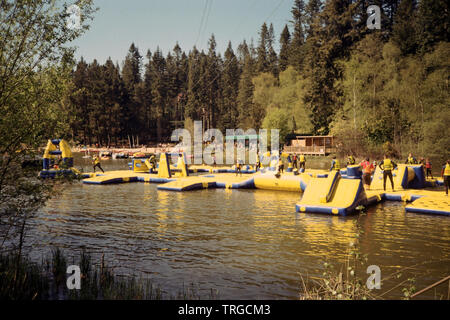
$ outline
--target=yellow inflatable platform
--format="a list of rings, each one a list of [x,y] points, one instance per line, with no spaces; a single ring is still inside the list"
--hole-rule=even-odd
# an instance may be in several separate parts
[[[406,212],[419,213],[432,214],[445,215],[450,216],[450,201],[448,197],[444,196],[439,197],[433,196],[425,196],[416,200],[411,204],[407,205],[405,208]]]
[[[368,201],[361,180],[357,179],[344,179],[335,171],[329,174],[327,178],[312,178],[307,187],[300,202],[296,206],[297,212],[321,213],[325,213],[337,215],[347,215],[353,213],[358,205],[367,205]]]

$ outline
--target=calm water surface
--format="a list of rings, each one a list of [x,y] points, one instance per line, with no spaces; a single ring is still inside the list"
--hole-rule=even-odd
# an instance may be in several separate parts
[[[67,187],[61,195],[51,200],[33,221],[27,236],[27,243],[36,259],[46,256],[53,247],[60,247],[69,255],[77,256],[84,247],[97,261],[103,252],[108,265],[113,266],[117,273],[125,275],[144,275],[161,287],[166,295],[176,295],[185,286],[193,284],[203,298],[208,298],[211,289],[218,292],[218,298],[251,299],[297,299],[300,286],[300,276],[320,277],[323,271],[323,262],[330,262],[339,267],[346,261],[349,244],[357,233],[356,217],[339,217],[316,214],[300,214],[295,212],[295,205],[302,195],[296,193],[256,190],[234,190],[214,189],[181,193],[156,190],[156,184],[135,183],[99,186],[76,182]],[[450,274],[450,217],[406,213],[401,202],[387,202],[370,208],[367,215],[359,216],[362,233],[360,244],[362,253],[368,254],[368,261],[359,274],[366,280],[365,267],[375,264],[381,267],[382,278],[407,267],[400,280],[387,280],[380,291],[384,293],[413,274],[416,278],[416,288],[422,288]],[[104,169],[126,169],[127,160],[102,161]],[[84,166],[85,171],[90,171],[90,161],[79,156],[74,160],[78,167]],[[385,298],[401,298],[400,287],[385,294]],[[316,162],[315,167],[327,168],[328,162]],[[434,298],[435,292],[431,291],[422,298]],[[445,286],[438,292],[447,293]]]

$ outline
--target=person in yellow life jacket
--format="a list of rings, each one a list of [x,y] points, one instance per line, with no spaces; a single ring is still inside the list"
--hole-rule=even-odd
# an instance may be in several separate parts
[[[352,156],[354,155],[348,155],[347,160],[347,165],[355,165],[356,161],[354,157]]]
[[[241,165],[241,160],[238,159],[236,163],[236,168],[235,173],[236,171],[236,176],[237,176],[239,172],[240,176],[242,176],[241,168],[242,164]]]
[[[149,159],[149,161],[152,165],[154,170],[155,168],[156,170],[156,159],[155,155],[151,155]]]
[[[442,168],[441,175],[442,179],[443,177],[446,193],[447,197],[448,195],[448,191],[450,187],[450,158],[444,165]]]
[[[303,168],[303,172],[305,169],[306,159],[304,154],[301,154],[299,158],[299,170]]]
[[[94,154],[93,161],[93,169],[95,174],[96,167],[98,167],[104,174],[104,171],[101,166],[99,157],[95,155]]]
[[[279,173],[283,173],[284,169],[284,164],[281,158],[281,155],[280,155],[278,163],[278,171]]]
[[[412,164],[417,164],[417,160],[412,156],[412,153],[409,153],[409,155],[405,162],[405,164],[414,165]]]
[[[255,172],[258,171],[260,171],[261,165],[261,163],[259,155],[258,154],[255,166]]]
[[[332,162],[331,161],[331,166],[330,171],[333,171],[334,170],[339,172],[341,168],[340,166],[340,162],[339,159],[336,158],[336,156],[334,156]]]
[[[392,189],[393,192],[394,190],[394,185],[392,171],[393,170],[397,167],[397,164],[390,159],[387,155],[384,155],[384,160],[380,162],[379,166],[383,171],[383,187],[385,192],[386,190],[386,181],[388,176],[389,178],[391,183]]]

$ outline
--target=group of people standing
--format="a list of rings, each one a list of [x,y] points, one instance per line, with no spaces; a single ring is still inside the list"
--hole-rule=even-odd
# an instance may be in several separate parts
[[[301,155],[293,154],[292,157],[293,169],[297,169],[298,170],[302,169],[305,170],[306,164],[306,158],[304,154],[299,154]]]
[[[386,153],[383,160],[378,165],[383,172],[383,187],[386,192],[386,182],[389,178],[393,192],[394,191],[393,170],[397,169],[397,165]],[[358,165],[362,168],[363,174],[362,180],[366,189],[370,190],[371,177],[376,168],[377,164],[376,162],[371,163],[368,157]],[[420,158],[419,162],[410,152],[404,164],[413,165],[423,165],[424,171],[426,178],[431,177],[433,180],[432,169],[432,162],[428,159]],[[450,158],[443,166],[441,172],[441,177],[443,178],[446,192],[446,196],[450,187]],[[333,170],[340,171],[341,168],[339,159],[334,156],[331,163],[330,171]],[[348,155],[347,161],[347,165],[355,165],[356,163],[355,159],[352,155]]]

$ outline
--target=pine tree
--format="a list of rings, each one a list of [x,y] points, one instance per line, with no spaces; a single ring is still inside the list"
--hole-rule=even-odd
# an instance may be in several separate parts
[[[137,92],[138,86],[141,81],[141,60],[142,58],[137,47],[132,43],[125,59],[122,71],[122,76],[126,91],[126,97],[123,126],[127,135],[130,140],[130,144],[135,145],[137,136],[139,134],[141,127],[139,116],[143,106],[139,102]]]
[[[393,29],[391,38],[395,44],[399,47],[403,55],[413,54],[417,51],[416,20],[416,12],[417,4],[416,0],[402,0],[399,5],[396,16],[395,14]]]
[[[204,77],[206,80],[206,86],[204,87],[206,96],[206,104],[205,106],[207,123],[205,124],[205,128],[216,128],[216,117],[219,110],[218,106],[218,102],[220,98],[220,83],[221,79],[220,60],[216,53],[216,43],[214,35],[212,35],[208,42],[209,46]]]
[[[152,57],[151,69],[152,73],[151,77],[152,79],[151,87],[152,101],[154,113],[156,121],[156,129],[157,141],[160,142],[162,141],[163,133],[163,127],[166,121],[165,116],[166,112],[167,94],[167,71],[166,62],[162,53],[158,47]]]
[[[278,58],[277,54],[274,49],[275,39],[273,24],[270,24],[267,37],[267,55],[269,71],[276,77],[274,78],[278,78],[279,72],[279,65]]]
[[[269,54],[267,49],[268,47],[268,41],[269,31],[267,27],[266,23],[263,23],[261,30],[259,34],[260,38],[259,37],[259,42],[257,50],[257,63],[256,61],[257,67],[257,72],[269,72],[270,70],[269,60],[268,55]]]
[[[155,116],[152,91],[153,76],[152,61],[152,54],[149,49],[146,54],[147,62],[145,68],[143,84],[143,92],[144,124],[144,130],[147,140],[149,140],[153,137],[156,136],[155,131],[156,129],[154,125]]]
[[[220,116],[220,123],[219,127],[222,131],[228,128],[236,128],[238,124],[238,116],[237,101],[239,86],[240,71],[238,61],[232,48],[231,42],[229,42],[227,49],[225,52],[225,56],[222,80],[221,84],[222,90],[222,102]]]
[[[103,84],[102,101],[104,105],[104,114],[101,115],[104,129],[103,135],[103,139],[109,147],[113,139],[117,145],[117,141],[121,131],[120,127],[121,111],[121,101],[123,93],[123,84],[120,77],[120,72],[109,57],[108,59],[103,67],[103,75],[102,80]]]
[[[70,111],[71,115],[70,117],[71,121],[70,125],[72,129],[73,136],[81,138],[83,144],[90,144],[89,111],[89,105],[87,87],[87,81],[88,77],[87,72],[88,66],[82,56],[80,60],[77,64],[72,76],[72,80],[73,84],[72,89],[69,93],[69,99],[71,107]]]
[[[323,10],[316,17],[312,17],[312,23],[310,26],[311,33],[307,39],[306,54],[306,75],[310,81],[310,86],[309,91],[305,98],[305,103],[310,106],[312,113],[312,122],[316,133],[328,134],[329,126],[334,110],[339,107],[336,105],[341,92],[334,85],[336,80],[341,78],[342,71],[336,61],[349,55],[349,51],[354,42],[355,37],[353,33],[355,30],[354,26],[355,22],[352,12],[351,1],[347,0],[330,0],[326,2]]]
[[[431,51],[434,45],[441,41],[450,42],[450,28],[449,23],[450,19],[449,15],[450,9],[450,5],[448,1],[444,0],[423,0],[419,2],[418,9],[418,19],[417,23],[418,29],[418,40],[420,49],[422,53]]]
[[[199,90],[200,86],[199,85],[201,74],[200,65],[201,57],[200,53],[194,45],[193,50],[189,53],[188,62],[188,81],[187,98],[187,102],[185,108],[185,118],[189,118],[193,120],[198,120],[200,116],[200,103]]]
[[[289,63],[290,38],[290,34],[289,29],[287,25],[285,25],[280,37],[280,44],[279,63],[279,67],[281,72],[285,70],[287,67]]]
[[[253,94],[254,86],[252,80],[255,74],[256,68],[254,59],[252,55],[252,47],[243,46],[241,49],[243,50],[242,54],[244,55],[244,63],[239,83],[238,97],[237,101],[238,103],[239,123],[239,127],[244,129],[251,128],[257,128],[257,124],[253,116]]]
[[[303,70],[304,51],[305,35],[304,31],[305,19],[305,6],[303,0],[295,0],[294,5],[291,11],[293,18],[292,22],[294,30],[292,39],[291,43],[290,58],[290,64],[294,66],[298,72],[299,71]]]

